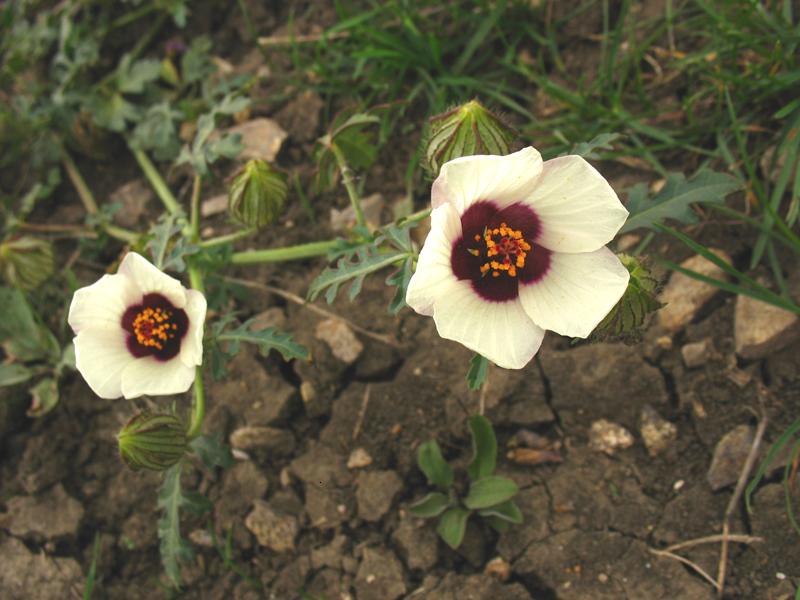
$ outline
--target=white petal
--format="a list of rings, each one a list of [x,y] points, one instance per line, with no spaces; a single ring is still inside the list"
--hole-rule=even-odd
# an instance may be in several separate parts
[[[193,367],[202,363],[203,353],[203,338],[204,324],[207,307],[207,303],[204,296],[201,292],[192,289],[186,290],[187,303],[185,309],[189,322],[188,330],[181,343],[180,356],[180,360],[185,366]]]
[[[83,328],[74,339],[76,367],[94,393],[105,399],[113,399],[122,396],[122,374],[126,367],[136,361],[126,347],[126,334],[117,323],[116,328],[96,327]]]
[[[530,196],[542,169],[542,160],[538,150],[528,147],[507,156],[481,155],[462,157],[445,163],[433,184],[431,193],[432,207],[436,208],[447,202],[452,203],[460,215],[473,203],[480,200],[492,200],[501,208],[515,202],[519,202]]]
[[[543,230],[535,241],[553,252],[592,252],[611,241],[627,219],[628,213],[609,184],[592,166],[579,156],[565,156],[545,162],[541,175],[526,202],[531,206],[541,220]]]
[[[552,253],[549,269],[541,280],[528,285],[520,285],[520,300],[527,314],[539,326],[566,336],[586,338],[620,299],[628,284],[629,273],[616,256],[605,247],[593,252],[572,254],[568,253]]]
[[[120,329],[121,325],[121,318],[128,306],[138,303],[143,295],[130,279],[122,275],[104,275],[101,279],[89,286],[81,288],[75,292],[69,309],[68,322],[75,333],[87,328],[98,326]]]
[[[153,357],[143,357],[135,360],[126,367],[122,374],[122,393],[126,399],[134,398],[143,395],[164,395],[181,393],[188,390],[195,378],[195,367],[187,366],[177,357],[165,362],[158,361]]]
[[[409,283],[406,296],[406,303],[418,313],[428,316],[433,315],[433,303],[442,285],[455,280],[451,265],[451,255],[453,243],[462,235],[461,222],[455,208],[450,204],[446,203],[433,210],[431,214],[431,228],[420,253],[416,269]]]
[[[179,281],[161,271],[139,254],[130,251],[123,260],[119,268],[118,273],[129,277],[139,288],[143,294],[158,293],[164,296],[177,308],[184,308],[186,304],[186,298],[185,289]]]
[[[512,369],[522,368],[531,360],[541,345],[545,332],[528,317],[518,300],[501,303],[485,301],[473,290],[470,281],[455,281],[450,283],[436,301],[434,307],[434,319],[439,335],[444,338],[454,340],[479,353],[500,367]]]

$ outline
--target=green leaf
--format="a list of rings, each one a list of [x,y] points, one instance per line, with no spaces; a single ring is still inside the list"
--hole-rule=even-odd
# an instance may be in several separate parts
[[[488,373],[489,360],[481,355],[476,353],[470,361],[469,368],[466,376],[469,389],[474,391],[480,389],[484,382]]]
[[[157,160],[167,160],[174,159],[180,150],[180,144],[176,124],[183,116],[182,112],[171,107],[168,101],[150,106],[142,120],[138,123],[131,136],[131,144],[135,147],[142,150],[152,150]]]
[[[390,286],[396,286],[397,289],[389,307],[389,312],[394,315],[407,305],[405,300],[409,283],[413,273],[413,259],[410,255],[406,260],[402,262],[399,268],[386,279],[386,284]]]
[[[491,475],[494,471],[496,466],[497,446],[496,438],[491,424],[488,419],[480,415],[474,415],[469,418],[468,425],[470,430],[472,441],[473,457],[467,471],[471,480],[475,481]]]
[[[189,445],[202,461],[209,470],[218,467],[226,469],[233,465],[233,457],[229,446],[222,441],[222,434],[217,433],[213,434],[199,436],[192,440]]]
[[[129,57],[126,55],[121,61],[117,78],[119,91],[123,93],[140,93],[144,91],[145,85],[159,78],[161,71],[161,63],[156,60],[140,60],[129,66]]]
[[[59,392],[57,382],[54,377],[46,377],[41,380],[29,390],[32,397],[31,405],[26,413],[28,417],[36,418],[44,416],[55,408],[59,400]]]
[[[160,540],[160,555],[166,573],[176,588],[180,588],[181,582],[179,561],[186,562],[193,559],[194,553],[192,546],[180,533],[180,512],[182,508],[197,514],[204,512],[210,507],[210,503],[197,493],[183,494],[180,481],[182,463],[178,462],[166,472],[158,497],[158,508],[164,512],[158,522],[158,536]]]
[[[498,504],[484,509],[479,510],[478,514],[483,517],[495,517],[510,523],[519,524],[523,522],[523,516],[520,510],[514,502],[510,500]]]
[[[272,326],[262,330],[252,331],[249,328],[254,319],[249,319],[235,329],[221,333],[216,338],[218,342],[229,342],[228,353],[234,355],[238,352],[240,342],[255,344],[264,357],[272,350],[278,350],[286,361],[294,358],[308,360],[309,352],[305,347],[293,341],[291,334],[281,332]]]
[[[439,492],[432,492],[421,499],[409,505],[409,512],[416,517],[427,518],[439,516],[443,512],[450,506],[450,500],[448,496]]]
[[[420,445],[417,454],[417,460],[419,468],[423,471],[431,484],[438,486],[442,489],[447,490],[452,485],[454,477],[453,471],[449,464],[444,460],[438,443],[433,439]]]
[[[506,533],[510,529],[511,523],[494,515],[483,517],[486,522],[494,529],[501,534]]]
[[[318,276],[312,283],[309,289],[308,296],[310,301],[314,301],[322,291],[327,289],[325,296],[328,303],[332,303],[338,292],[340,285],[347,281],[352,280],[355,287],[355,292],[351,291],[350,296],[352,300],[359,291],[364,277],[369,274],[396,263],[407,256],[405,252],[392,252],[381,254],[369,254],[366,249],[359,249],[354,260],[344,257],[340,259],[335,267],[329,267]]]
[[[121,132],[125,130],[127,122],[132,121],[137,121],[141,113],[140,109],[123,98],[122,94],[118,93],[114,93],[110,95],[92,97],[88,102],[88,107],[91,112],[94,119],[98,126],[116,132]]]
[[[591,141],[578,143],[571,149],[571,154],[582,156],[584,159],[595,160],[602,158],[595,150],[613,150],[612,142],[620,138],[620,134],[612,133],[603,133],[594,137]]]
[[[437,532],[440,536],[451,548],[456,549],[459,547],[463,540],[470,511],[460,508],[451,508],[442,514],[437,528]]]
[[[189,48],[183,55],[181,59],[181,73],[185,84],[189,84],[206,79],[210,75],[214,73],[216,69],[211,59],[212,41],[206,36],[200,36],[194,38]]]
[[[2,307],[2,319],[0,319],[0,343],[7,356],[21,362],[44,360],[56,365],[60,357],[61,351],[57,341],[51,332],[45,327],[39,324],[23,293],[15,288],[0,287],[0,307]]]
[[[0,363],[0,387],[6,386],[10,386],[27,381],[36,373],[23,364],[17,363]]]
[[[626,206],[630,215],[619,233],[626,233],[641,227],[653,229],[668,219],[673,219],[683,223],[693,223],[697,220],[690,206],[694,203],[722,203],[726,196],[740,188],[739,181],[728,175],[707,170],[701,170],[689,181],[681,174],[669,173],[665,185],[656,196],[648,201],[646,188],[643,183],[631,188]]]
[[[517,484],[513,481],[504,477],[494,476],[489,476],[472,483],[468,494],[464,501],[466,507],[472,509],[481,509],[490,507],[506,501],[513,497],[519,491]]]

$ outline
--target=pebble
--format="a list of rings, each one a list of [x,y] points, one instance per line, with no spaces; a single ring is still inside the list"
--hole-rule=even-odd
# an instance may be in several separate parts
[[[347,462],[347,468],[352,470],[366,467],[372,464],[373,460],[369,453],[362,447],[358,447],[351,452]]]
[[[634,442],[633,435],[623,426],[605,419],[600,419],[593,422],[589,434],[589,445],[593,450],[611,455],[618,449],[624,449],[630,447]]]
[[[150,185],[143,179],[137,179],[124,184],[113,191],[109,197],[111,203],[119,204],[120,208],[113,216],[115,222],[124,227],[132,227],[136,226],[139,220],[144,213],[150,201],[154,199],[154,193]]]
[[[376,227],[380,225],[382,221],[381,217],[385,203],[383,196],[379,193],[375,193],[363,199],[361,205],[367,224]],[[332,208],[330,212],[330,219],[331,229],[335,232],[343,232],[350,229],[356,222],[355,212],[352,206],[348,206],[347,208],[340,210]]]
[[[253,509],[245,520],[245,525],[256,537],[260,545],[267,547],[279,553],[295,551],[295,539],[299,530],[297,519],[291,515],[283,515],[274,511],[266,501],[256,499],[253,504]]]
[[[659,299],[667,305],[658,312],[658,322],[664,330],[670,333],[675,333],[691,322],[703,306],[715,295],[719,292],[719,288],[693,278],[678,272],[673,272]],[[696,255],[682,262],[680,266],[706,276],[725,281],[729,280],[729,276],[720,268],[701,256]],[[712,253],[730,263],[731,259],[726,253],[718,249],[709,249]]]
[[[716,445],[711,463],[706,478],[713,491],[717,491],[736,482],[752,446],[754,435],[754,428],[748,425],[740,425],[724,435]]]
[[[363,345],[358,339],[348,325],[339,319],[326,319],[318,324],[315,332],[315,336],[327,344],[336,358],[347,364],[351,364],[355,362],[364,349]]]
[[[8,528],[11,534],[18,537],[39,537],[47,539],[52,539],[76,534],[84,514],[84,509],[81,503],[67,494],[60,482],[48,490],[35,496],[17,496],[10,498],[7,502],[7,511],[0,519],[0,524]]]
[[[241,137],[240,141],[244,147],[238,158],[241,160],[260,159],[270,162],[274,161],[285,139],[287,134],[276,121],[266,118],[257,118],[226,129],[225,134],[239,134]]]
[[[23,542],[12,537],[8,537],[0,541],[0,588],[3,592],[3,597],[10,600],[33,598],[40,600],[61,600],[76,597],[76,591],[85,589],[81,566],[74,559],[47,555],[43,552],[37,553],[30,552]]]
[[[295,447],[295,439],[293,434],[288,430],[265,426],[245,426],[237,429],[231,433],[229,440],[231,445],[234,449],[245,450],[266,449],[279,456],[286,456],[292,453]]]
[[[708,362],[709,356],[713,351],[713,345],[710,339],[707,338],[701,341],[688,343],[681,348],[681,354],[685,365],[689,368],[696,368],[704,366]]]
[[[484,569],[484,573],[502,582],[506,582],[509,578],[511,574],[511,565],[501,557],[498,556],[487,563]]]
[[[677,437],[677,429],[675,425],[665,419],[650,405],[645,405],[642,409],[640,423],[640,432],[645,446],[650,456],[654,457],[663,452],[673,444]]]
[[[747,296],[739,295],[736,300],[734,316],[734,337],[736,354],[744,359],[755,360],[763,358],[787,346],[800,338],[800,317],[793,313]]]
[[[226,212],[228,208],[228,194],[219,194],[203,201],[202,200],[200,211],[202,217],[208,217]]]
[[[377,471],[363,472],[358,476],[356,497],[358,508],[358,517],[368,521],[378,521],[388,512],[395,497],[402,488],[402,481],[395,471],[389,470],[384,471]]]
[[[285,328],[287,318],[284,309],[280,307],[271,307],[256,315],[251,321],[249,327],[249,331],[260,331],[272,327],[279,329]]]
[[[438,539],[434,529],[427,524],[416,519],[403,519],[392,535],[392,539],[396,544],[401,556],[409,569],[418,569],[426,573],[438,563]]]
[[[394,600],[404,595],[407,591],[402,566],[397,558],[391,550],[366,547],[363,552],[363,557],[356,576],[355,586],[358,600]]]

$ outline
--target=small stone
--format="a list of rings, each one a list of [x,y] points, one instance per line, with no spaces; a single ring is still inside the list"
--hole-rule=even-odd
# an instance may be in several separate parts
[[[255,500],[263,499],[269,487],[269,481],[256,464],[250,461],[235,463],[231,468],[224,471],[222,475],[222,488],[219,498],[214,504],[214,510],[217,523],[224,528],[229,528],[234,524],[239,524]]]
[[[227,211],[229,199],[227,194],[221,194],[202,201],[200,211],[202,217],[209,217],[217,214],[221,214]]]
[[[353,477],[347,469],[343,457],[330,447],[323,444],[316,444],[305,453],[291,462],[290,467],[292,473],[304,482],[316,486],[329,487],[333,485],[348,485]]]
[[[295,547],[294,541],[299,529],[297,520],[294,516],[279,514],[272,509],[268,503],[262,500],[256,500],[253,504],[253,509],[245,520],[245,525],[256,537],[259,544],[280,553],[293,551]]]
[[[379,192],[362,199],[361,206],[366,220],[369,225],[376,227],[380,225],[382,221],[381,216],[385,203],[383,197]],[[352,206],[349,206],[342,210],[332,208],[330,212],[330,219],[331,229],[335,232],[342,232],[351,228],[356,222],[355,212]]]
[[[253,400],[245,410],[245,419],[248,425],[255,426],[267,426],[285,420],[291,412],[292,402],[296,397],[296,389],[278,377],[266,377],[258,394],[253,396]]]
[[[634,443],[634,439],[631,433],[624,427],[616,423],[604,419],[600,419],[592,423],[589,435],[589,445],[593,450],[611,455],[618,449],[624,449],[629,447]]]
[[[739,295],[736,300],[734,316],[734,338],[736,352],[742,359],[755,360],[763,358],[787,346],[800,338],[800,317],[793,313],[747,296]]]
[[[511,574],[511,565],[501,557],[496,557],[487,563],[484,569],[485,574],[493,577],[499,581],[504,582],[508,580]]]
[[[665,419],[650,405],[646,405],[642,408],[640,423],[640,432],[645,446],[650,456],[654,457],[663,452],[673,444],[677,437],[677,429],[675,425]]]
[[[359,476],[357,483],[358,487],[356,494],[358,509],[358,516],[367,521],[378,521],[388,512],[396,495],[402,488],[402,481],[395,471],[389,470],[385,471],[378,471],[362,472]]]
[[[678,272],[673,272],[659,299],[667,305],[658,312],[658,321],[662,328],[670,333],[675,333],[691,322],[703,306],[715,295],[719,292],[719,288],[693,278]],[[701,256],[696,255],[682,262],[680,266],[686,269],[694,271],[702,275],[725,281],[730,279],[727,273],[711,262]],[[712,253],[728,263],[732,262],[729,256],[723,251],[716,249],[709,249]]]
[[[347,364],[351,364],[355,362],[363,350],[363,345],[358,339],[348,325],[339,319],[326,319],[318,324],[315,332],[315,336],[327,344],[335,357]]]
[[[364,551],[362,560],[357,573],[355,584],[358,600],[394,600],[406,594],[406,588],[402,566],[394,554],[390,550],[367,548]]]
[[[10,498],[7,502],[7,511],[2,519],[8,521],[6,526],[12,535],[19,537],[38,537],[46,539],[53,539],[76,534],[84,513],[84,509],[81,503],[67,494],[60,482],[47,491],[35,496],[17,496]]]
[[[265,449],[278,456],[286,456],[291,454],[295,447],[295,437],[289,430],[263,426],[246,426],[237,429],[230,434],[230,444],[235,449],[248,450]]]
[[[214,541],[212,536],[210,532],[206,529],[196,529],[189,533],[189,539],[196,545],[204,547],[210,548],[214,547]]]
[[[124,227],[134,227],[145,212],[147,205],[154,197],[154,193],[150,185],[143,179],[136,179],[121,186],[111,193],[109,199],[112,204],[119,204],[120,208],[114,215],[114,221]]]
[[[304,486],[305,494],[305,508],[311,523],[312,527],[322,530],[332,529],[337,527],[347,520],[347,513],[339,510],[340,504],[337,491],[326,488],[322,488],[312,484],[307,484]]]
[[[252,331],[259,331],[271,327],[281,329],[285,326],[287,318],[284,309],[280,307],[270,307],[257,315],[252,319],[249,328]]]
[[[76,590],[84,590],[84,582],[81,567],[74,559],[48,556],[43,552],[34,554],[29,551],[23,542],[12,537],[8,537],[0,542],[0,587],[6,600],[28,600],[32,598],[39,600],[62,600],[75,597]]]
[[[438,562],[438,540],[435,531],[423,521],[403,519],[391,537],[396,544],[401,556],[409,569],[417,569],[427,572]]]
[[[754,428],[748,425],[740,425],[724,435],[717,444],[714,451],[712,462],[707,474],[706,478],[712,489],[716,491],[734,483],[738,480],[742,469],[751,449],[754,438]]]
[[[319,394],[313,383],[309,381],[303,381],[300,386],[300,393],[306,415],[312,419],[328,415],[331,411],[332,401],[330,397],[323,394]]]
[[[709,356],[713,351],[713,346],[711,340],[707,338],[698,342],[687,343],[681,348],[681,352],[684,364],[689,368],[696,368],[704,366],[707,363]]]
[[[239,156],[240,160],[255,159],[260,159],[270,162],[274,161],[287,135],[277,122],[267,118],[257,118],[226,129],[226,134],[240,134],[241,142],[244,147]]]
[[[293,140],[297,142],[304,142],[311,141],[320,135],[319,129],[320,115],[324,102],[314,90],[309,89],[300,93],[286,104],[274,117],[289,131]]]
[[[347,537],[344,535],[337,535],[328,545],[318,548],[312,549],[310,555],[312,569],[319,569],[323,567],[329,567],[337,570],[341,568],[345,548],[347,544]]]
[[[363,468],[372,464],[373,460],[369,453],[362,447],[358,447],[351,452],[347,462],[347,468],[352,470],[353,469]]]

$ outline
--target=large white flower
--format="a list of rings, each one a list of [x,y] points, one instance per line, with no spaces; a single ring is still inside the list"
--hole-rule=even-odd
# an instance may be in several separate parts
[[[432,186],[432,224],[407,291],[407,303],[420,314],[433,316],[440,336],[459,342],[504,368],[522,368],[537,353],[547,329],[571,337],[587,337],[618,301],[628,285],[629,273],[614,254],[606,247],[629,215],[608,183],[595,169],[579,156],[567,156],[543,162],[538,151],[531,147],[506,156],[469,156],[447,162]]]
[[[145,394],[160,395],[186,392],[194,380],[196,365],[201,364],[203,329],[207,305],[203,293],[183,287],[179,281],[163,273],[139,254],[131,252],[126,255],[116,274],[103,276],[98,282],[75,291],[67,320],[76,334],[74,340],[77,368],[93,391],[102,398],[134,398]]]

